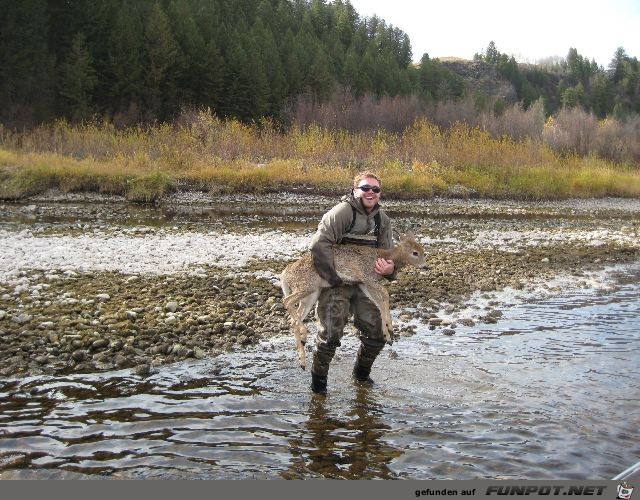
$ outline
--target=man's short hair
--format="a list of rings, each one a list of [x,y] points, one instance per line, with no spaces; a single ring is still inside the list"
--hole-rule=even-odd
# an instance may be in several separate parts
[[[370,171],[365,171],[358,173],[354,178],[353,183],[353,187],[357,187],[360,181],[367,178],[373,178],[377,180],[380,185],[381,181],[379,177],[374,173]]]

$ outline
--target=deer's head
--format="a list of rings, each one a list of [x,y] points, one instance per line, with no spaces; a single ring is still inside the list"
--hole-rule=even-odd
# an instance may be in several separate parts
[[[415,240],[415,237],[412,232],[408,232],[407,234],[401,235],[397,246],[399,255],[395,259],[396,263],[401,266],[410,265],[420,269],[426,269],[427,265],[425,259],[425,250],[423,246]]]

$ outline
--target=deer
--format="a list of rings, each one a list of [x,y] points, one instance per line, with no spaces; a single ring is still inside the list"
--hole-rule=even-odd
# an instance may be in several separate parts
[[[398,243],[392,249],[386,249],[356,245],[333,245],[335,269],[345,284],[357,284],[380,311],[383,333],[386,343],[391,346],[393,329],[388,290],[379,282],[382,278],[374,269],[377,257],[393,260],[397,271],[408,265],[421,269],[427,268],[424,247],[416,241],[412,232],[399,237]],[[306,364],[305,347],[308,331],[303,322],[319,298],[322,289],[329,288],[330,284],[317,273],[311,253],[307,252],[297,260],[288,264],[279,276],[283,295],[283,303],[290,317],[290,323],[295,338],[299,364],[304,371]]]

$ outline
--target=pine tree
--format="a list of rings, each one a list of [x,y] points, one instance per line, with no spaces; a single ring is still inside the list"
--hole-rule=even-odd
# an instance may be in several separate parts
[[[245,76],[252,90],[251,95],[251,112],[249,116],[252,120],[256,120],[266,115],[271,107],[271,97],[269,85],[269,79],[265,64],[266,62],[262,57],[263,52],[260,45],[264,39],[258,38],[256,32],[250,31],[244,41],[245,49],[247,56],[247,65],[245,69]]]
[[[490,41],[490,42],[485,52],[484,60],[490,64],[497,64],[498,61],[501,54],[497,49],[494,41]]]
[[[92,66],[95,71],[97,80],[93,93],[93,99],[96,108],[95,112],[103,114],[113,110],[114,104],[112,89],[116,83],[113,77],[110,55],[112,34],[114,27],[119,6],[117,0],[105,0],[98,3],[86,0],[84,10],[85,19],[82,31],[85,35],[87,48],[92,57]]]
[[[145,63],[146,100],[150,110],[154,115],[164,120],[175,109],[175,76],[173,72],[177,56],[178,47],[170,28],[168,19],[159,3],[155,3],[148,14],[144,32],[144,43],[146,58]]]
[[[30,125],[52,117],[54,109],[54,56],[49,52],[48,42],[49,24],[50,20],[46,0],[26,0],[18,2],[3,0],[0,4],[0,113],[4,121],[18,125]]]
[[[328,98],[332,89],[334,80],[331,69],[328,56],[321,46],[318,46],[316,52],[309,74],[309,86],[314,95],[321,100]]]
[[[310,24],[308,16],[305,16],[305,20],[299,30],[295,37],[293,50],[299,65],[301,77],[301,90],[304,91],[309,88],[311,84],[310,77],[312,65],[314,62],[318,47],[318,42],[312,33],[313,28]]]
[[[619,83],[622,79],[624,74],[624,64],[627,57],[626,51],[623,47],[619,47],[616,51],[612,60],[609,65],[609,70],[613,83],[615,84]]]
[[[295,38],[291,29],[288,29],[283,39],[283,41],[279,50],[284,73],[283,72],[286,87],[285,94],[288,97],[295,96],[302,92],[303,86],[303,77],[300,60],[299,61],[295,47]]]
[[[584,89],[581,82],[576,85],[576,86],[568,88],[561,94],[561,102],[564,107],[570,109],[579,106],[583,105],[584,93]]]
[[[245,121],[249,121],[256,117],[254,105],[255,100],[254,95],[254,91],[249,57],[245,49],[246,43],[242,37],[246,37],[246,31],[242,34],[234,31],[230,37],[229,52],[226,56],[227,68],[225,82],[224,97],[220,110],[224,116],[235,117]]]
[[[62,73],[59,91],[64,103],[64,114],[76,121],[87,120],[93,112],[93,91],[97,82],[97,77],[93,65],[92,57],[86,45],[86,36],[79,32],[73,40],[71,48],[65,62],[62,66]]]
[[[341,0],[336,0],[335,4],[334,4],[337,11],[336,30],[338,39],[345,49],[349,47],[353,38],[358,17],[352,5],[348,1],[344,2]]]
[[[569,75],[572,77],[575,82],[585,82],[588,74],[587,68],[585,66],[585,59],[579,54],[575,48],[570,48],[567,58],[567,63]]]
[[[590,85],[591,93],[590,100],[591,108],[598,117],[603,118],[611,111],[611,99],[612,93],[610,80],[602,73],[598,73],[593,78]]]
[[[144,87],[143,74],[143,44],[142,33],[143,29],[142,14],[137,5],[124,1],[116,13],[115,20],[108,42],[108,65],[106,78],[111,83],[109,87],[110,109],[115,112],[127,110],[131,105],[136,106],[140,104]],[[130,117],[134,119],[138,117]]]
[[[196,90],[196,101],[197,103],[217,110],[221,105],[226,71],[223,57],[214,40],[210,40],[205,49],[204,65],[201,69],[201,78],[199,87]]]
[[[269,116],[276,117],[280,117],[286,99],[287,87],[284,76],[284,72],[277,44],[271,28],[263,24],[261,19],[257,19],[256,22],[252,28],[253,44],[258,47],[259,57],[259,63],[262,67],[266,80],[266,102],[267,100],[266,112]]]
[[[172,0],[168,7],[168,14],[177,45],[176,57],[173,71],[177,89],[176,94],[177,101],[182,104],[195,105],[197,100],[196,96],[201,70],[205,63],[205,42],[200,33],[193,17],[190,3],[186,0]]]

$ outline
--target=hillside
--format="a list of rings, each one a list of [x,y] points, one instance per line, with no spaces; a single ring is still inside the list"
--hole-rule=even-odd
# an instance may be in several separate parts
[[[453,58],[441,58],[440,61],[447,69],[463,79],[467,93],[473,94],[480,93],[490,97],[501,97],[508,103],[513,103],[518,100],[518,96],[515,87],[510,81],[500,74],[495,67],[483,61],[471,61],[463,59]]]
[[[225,0],[136,1],[114,0],[35,0],[27,2],[0,1],[0,125],[15,130],[63,119],[76,123],[99,119],[121,127],[138,124],[175,121],[185,110],[210,109],[219,117],[250,123],[268,120],[287,127],[306,106],[334,102],[344,96],[376,105],[386,100],[392,103],[389,112],[398,109],[397,101],[411,101],[413,109],[456,100],[475,93],[502,98],[499,103],[522,102],[525,109],[542,97],[547,116],[566,108],[581,108],[601,119],[610,116],[623,119],[640,114],[640,63],[619,47],[606,69],[570,50],[565,60],[548,67],[518,65],[514,58],[499,52],[493,42],[472,61],[464,62],[453,58],[431,59],[426,53],[415,66],[409,35],[378,17],[362,17],[347,0],[244,0],[238,3]],[[370,120],[373,127],[385,126],[378,120]]]

